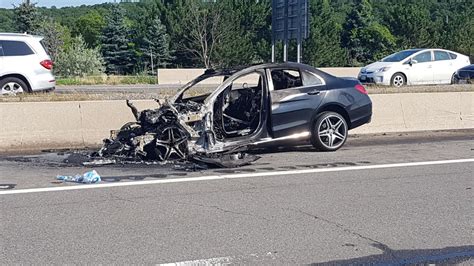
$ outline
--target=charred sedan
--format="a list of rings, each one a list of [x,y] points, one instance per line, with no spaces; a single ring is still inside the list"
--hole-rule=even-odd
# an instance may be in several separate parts
[[[323,151],[335,151],[343,146],[347,138],[349,130],[370,122],[372,113],[372,105],[365,89],[356,79],[346,79],[338,78],[307,65],[294,63],[283,63],[279,64],[263,64],[239,70],[209,70],[186,85],[173,97],[161,103],[160,109],[139,111],[131,103],[127,102],[138,121],[126,124],[109,139],[105,140],[104,146],[99,152],[100,156],[117,156],[155,160],[184,159],[191,158],[212,163],[223,158],[245,160],[245,154],[239,153],[263,145],[276,145],[293,141],[309,140],[316,149]]]
[[[453,77],[453,83],[473,83],[474,81],[474,64],[471,64],[456,71],[456,72]]]

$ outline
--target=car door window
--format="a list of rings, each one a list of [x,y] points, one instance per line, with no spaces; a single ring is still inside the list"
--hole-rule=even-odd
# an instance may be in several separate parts
[[[448,53],[443,51],[434,51],[435,62],[436,61],[449,60],[451,59]]]
[[[0,42],[3,48],[3,52],[5,57],[12,56],[22,56],[34,54],[34,53],[29,46],[25,43],[21,41],[7,41],[5,40]]]
[[[431,52],[429,51],[425,52],[424,52],[417,55],[413,57],[413,60],[415,60],[419,63],[430,62],[431,60]]]
[[[275,90],[281,90],[303,86],[302,80],[300,72],[296,70],[286,69],[276,69],[271,71],[271,75],[273,83],[274,89]]]
[[[449,53],[451,59],[456,59],[457,57],[457,55],[453,53]]]

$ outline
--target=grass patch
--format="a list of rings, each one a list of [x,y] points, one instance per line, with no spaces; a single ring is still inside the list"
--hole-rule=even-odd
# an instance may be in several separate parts
[[[65,86],[70,85],[122,85],[145,84],[158,84],[158,80],[156,76],[138,75],[128,76],[102,75],[104,76],[97,76],[75,77],[57,77],[56,82],[57,85],[61,85]]]

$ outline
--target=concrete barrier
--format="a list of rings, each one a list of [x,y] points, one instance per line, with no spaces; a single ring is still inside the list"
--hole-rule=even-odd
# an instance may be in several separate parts
[[[392,94],[380,94],[370,95],[373,102],[373,115],[371,123],[351,131],[354,134],[401,132],[435,130],[461,129],[474,128],[474,92],[448,92],[444,93],[414,93]]]
[[[111,129],[117,129],[127,122],[135,120],[125,101],[78,101],[76,102],[34,102],[0,103],[0,110],[0,128],[0,151],[35,150],[54,148],[81,148],[100,145],[102,139],[109,137]],[[135,101],[137,109],[156,108],[157,102],[151,101]]]
[[[158,69],[158,79],[160,84],[185,84],[196,77],[204,73],[205,69]],[[343,67],[337,68],[321,68],[319,69],[335,76],[348,77],[356,77],[361,69],[357,67]],[[216,83],[211,81],[212,85]]]
[[[134,117],[124,101],[79,101],[75,102],[34,102],[0,103],[0,151],[35,150],[57,148],[79,148],[99,146],[104,138],[108,137],[111,129],[117,129],[127,122],[134,121]],[[393,94],[379,94],[371,95],[373,102],[373,117],[371,123],[351,131],[350,134],[363,134],[431,130],[464,129],[474,128],[474,92],[448,92],[446,93],[415,93]],[[155,101],[135,101],[139,109],[153,108],[157,106]]]

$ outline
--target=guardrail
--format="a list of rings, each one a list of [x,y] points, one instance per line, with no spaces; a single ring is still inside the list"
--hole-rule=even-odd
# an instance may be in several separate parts
[[[60,148],[76,148],[95,147],[101,144],[103,138],[108,137],[111,129],[117,129],[127,122],[135,120],[124,101],[78,101],[76,102],[32,102],[0,103],[0,128],[0,151],[34,150]],[[380,94],[370,95],[373,102],[373,115],[372,122],[350,132],[352,134],[363,134],[433,130],[462,129],[474,128],[474,92],[447,92],[445,93],[415,93],[393,94]],[[158,106],[155,101],[134,101],[139,109],[154,108]]]

